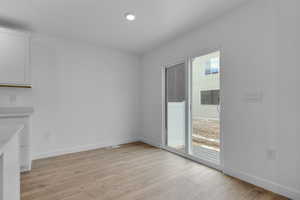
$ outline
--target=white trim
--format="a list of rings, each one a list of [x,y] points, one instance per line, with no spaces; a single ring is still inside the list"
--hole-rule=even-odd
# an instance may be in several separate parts
[[[162,149],[162,145],[154,143],[155,142],[151,142],[145,139],[146,138],[141,138],[143,139],[140,139],[140,142],[147,144],[151,146],[156,147]]]
[[[133,139],[129,140],[126,140],[124,141],[111,144],[96,144],[82,145],[80,146],[63,149],[58,150],[39,154],[33,155],[33,160],[37,160],[40,159],[53,157],[68,154],[75,153],[92,150],[103,148],[111,146],[116,146],[118,145],[130,143],[136,142],[140,141],[137,139]]]
[[[247,182],[255,185],[265,189],[273,192],[287,197],[296,200],[300,200],[300,191],[298,191],[292,188],[287,187],[271,181],[255,176],[248,174],[238,170],[227,168],[226,167],[223,171],[224,174],[234,177]]]
[[[177,65],[182,64],[186,64],[186,58],[180,58],[178,59],[174,62],[170,62],[166,64],[164,64],[162,65],[164,70],[169,69],[167,68],[171,68]]]
[[[162,119],[161,130],[161,138],[162,144],[166,144],[167,142],[167,137],[166,118],[166,102],[165,97],[166,99],[166,68],[163,64],[162,67],[162,89],[161,87],[162,95],[162,104],[161,108],[162,110],[161,115]]]
[[[21,167],[20,172],[22,173],[31,171],[31,166],[26,166],[28,167]]]
[[[0,118],[13,118],[30,117],[34,112],[34,108],[32,107],[14,107],[10,107],[0,106]]]

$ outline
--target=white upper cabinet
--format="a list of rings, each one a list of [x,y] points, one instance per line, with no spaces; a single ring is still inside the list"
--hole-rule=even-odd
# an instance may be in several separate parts
[[[31,86],[30,73],[30,34],[25,32],[21,32],[4,28],[0,28],[0,85],[21,86]]]

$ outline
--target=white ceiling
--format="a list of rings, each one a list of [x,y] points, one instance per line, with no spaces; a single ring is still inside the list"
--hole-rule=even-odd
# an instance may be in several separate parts
[[[199,26],[209,20],[221,15],[225,12],[248,0],[0,0],[0,23],[14,25],[23,27],[27,27],[36,32],[70,38],[99,44],[140,54],[145,52],[165,42]],[[123,14],[126,12],[132,12],[136,14],[137,19],[133,22],[124,21]]]

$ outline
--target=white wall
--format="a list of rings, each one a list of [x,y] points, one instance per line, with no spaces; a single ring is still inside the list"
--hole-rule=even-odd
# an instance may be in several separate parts
[[[299,66],[297,60],[299,52],[295,45],[299,43],[299,27],[296,22],[299,18],[297,11],[300,2],[295,0],[279,1],[284,4],[281,17],[277,6],[277,0],[254,0],[218,19],[209,23],[197,30],[148,53],[142,58],[142,78],[143,82],[142,89],[142,139],[153,144],[161,145],[162,139],[162,64],[172,63],[188,56],[199,55],[221,49],[221,95],[223,107],[221,118],[222,135],[225,148],[223,153],[224,157],[224,168],[225,172],[274,191],[279,192],[295,199],[300,199],[300,158],[298,141],[300,141],[298,117],[299,113],[299,91],[298,87],[300,83],[299,74]],[[278,56],[279,48],[283,56],[280,64]],[[281,28],[281,36],[278,35],[278,28]],[[288,42],[284,41],[287,36],[289,38]],[[288,85],[292,85],[293,92]],[[290,59],[291,54],[295,56]],[[283,71],[278,69],[289,69]]]
[[[279,50],[278,54],[279,62],[278,72],[279,76],[278,89],[280,93],[279,98],[278,121],[277,125],[278,131],[277,145],[278,149],[278,157],[280,158],[277,163],[278,178],[282,184],[294,188],[299,194],[300,188],[300,147],[299,143],[300,139],[300,125],[299,121],[300,109],[300,88],[299,90],[300,82],[300,66],[299,62],[300,54],[300,28],[299,24],[300,14],[299,10],[300,6],[300,0],[280,0],[279,35]],[[296,198],[300,200],[300,195]]]
[[[35,35],[33,37],[31,51],[31,60],[33,83],[33,89],[0,88],[1,103],[8,105],[7,100],[9,96],[16,95],[17,99],[16,105],[32,105],[35,110],[32,120],[32,137],[33,157],[40,157],[67,152],[112,145],[138,140],[139,98],[139,60],[136,56],[127,54],[119,51],[71,41]]]

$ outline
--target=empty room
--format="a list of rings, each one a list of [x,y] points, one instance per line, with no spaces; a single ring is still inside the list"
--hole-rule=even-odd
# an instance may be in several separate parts
[[[0,200],[289,200],[300,200],[300,82],[300,66],[297,60],[300,56],[300,0],[295,0],[0,0]]]

